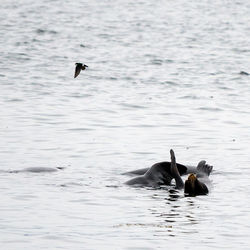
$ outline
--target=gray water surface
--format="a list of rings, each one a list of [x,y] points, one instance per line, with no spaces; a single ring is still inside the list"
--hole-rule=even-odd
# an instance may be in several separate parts
[[[250,154],[249,150],[250,132],[250,76],[240,74],[241,70],[250,73],[250,3],[246,1],[198,1],[194,0],[158,1],[108,1],[59,1],[3,0],[0,9],[0,175],[0,249],[7,249],[168,249],[249,249],[250,243],[250,198]],[[171,188],[153,189],[128,187],[122,184],[130,178],[120,173],[140,168],[148,167],[157,162],[170,159],[169,148],[175,149],[177,162],[195,165],[203,158],[215,168],[211,175],[212,187],[208,196],[184,198],[183,191],[175,191]],[[61,167],[65,169],[47,173],[7,172],[32,167]],[[74,62],[84,62],[90,67],[74,79]]]

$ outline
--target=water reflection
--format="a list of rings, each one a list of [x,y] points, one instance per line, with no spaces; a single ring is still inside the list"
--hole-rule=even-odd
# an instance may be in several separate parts
[[[165,205],[157,207],[152,208],[148,209],[153,216],[154,214],[155,220],[159,222],[151,226],[157,227],[166,228],[168,229],[163,231],[169,236],[173,237],[180,236],[180,234],[193,234],[198,232],[197,227],[201,222],[197,216],[197,208],[199,211],[199,204],[196,204],[196,200],[192,198],[186,198],[183,193],[171,188],[167,193],[167,197],[164,198],[165,202]],[[159,195],[155,194],[151,197],[159,201],[158,197],[162,199]],[[150,226],[149,224],[146,226]]]
[[[165,199],[171,202],[176,201],[178,201],[179,198],[182,197],[179,192],[179,191],[174,189],[170,189],[169,192],[169,197],[168,197]]]

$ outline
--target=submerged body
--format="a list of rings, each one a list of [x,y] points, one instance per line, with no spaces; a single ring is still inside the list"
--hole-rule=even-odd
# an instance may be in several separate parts
[[[125,184],[129,185],[144,186],[150,186],[154,187],[162,185],[170,185],[171,181],[173,178],[171,171],[171,163],[169,162],[161,162],[153,165],[149,168],[145,169],[141,169],[126,173],[128,174],[132,174],[139,175],[139,176],[133,178],[125,183]],[[187,171],[187,167],[181,164],[177,164],[177,166],[181,175],[186,173]]]
[[[34,173],[43,173],[56,172],[56,171],[64,169],[64,167],[54,167],[56,168],[48,167],[28,167],[30,168],[26,168],[21,170],[14,170],[4,171],[2,172],[15,173],[21,173],[25,172]]]

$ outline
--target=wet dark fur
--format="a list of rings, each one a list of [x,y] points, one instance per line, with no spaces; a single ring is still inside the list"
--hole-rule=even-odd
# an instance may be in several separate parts
[[[170,185],[172,179],[174,178],[171,172],[171,162],[160,162],[151,166],[145,174],[136,177],[126,182],[126,184],[131,185],[155,186],[162,185]],[[177,163],[177,167],[180,174],[181,175],[185,174],[187,171],[187,167],[181,164]]]
[[[194,182],[193,183],[191,182],[193,181],[187,180],[185,182],[184,190],[185,196],[190,196],[205,195],[209,193],[207,186],[203,183],[201,182],[196,178]]]

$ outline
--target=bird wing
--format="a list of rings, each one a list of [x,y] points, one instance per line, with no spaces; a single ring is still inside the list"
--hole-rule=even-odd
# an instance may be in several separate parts
[[[82,67],[82,70],[85,70],[87,68],[85,67],[89,67],[88,66],[84,64]]]
[[[79,65],[76,65],[74,78],[75,78],[80,74],[82,66],[78,64]]]

